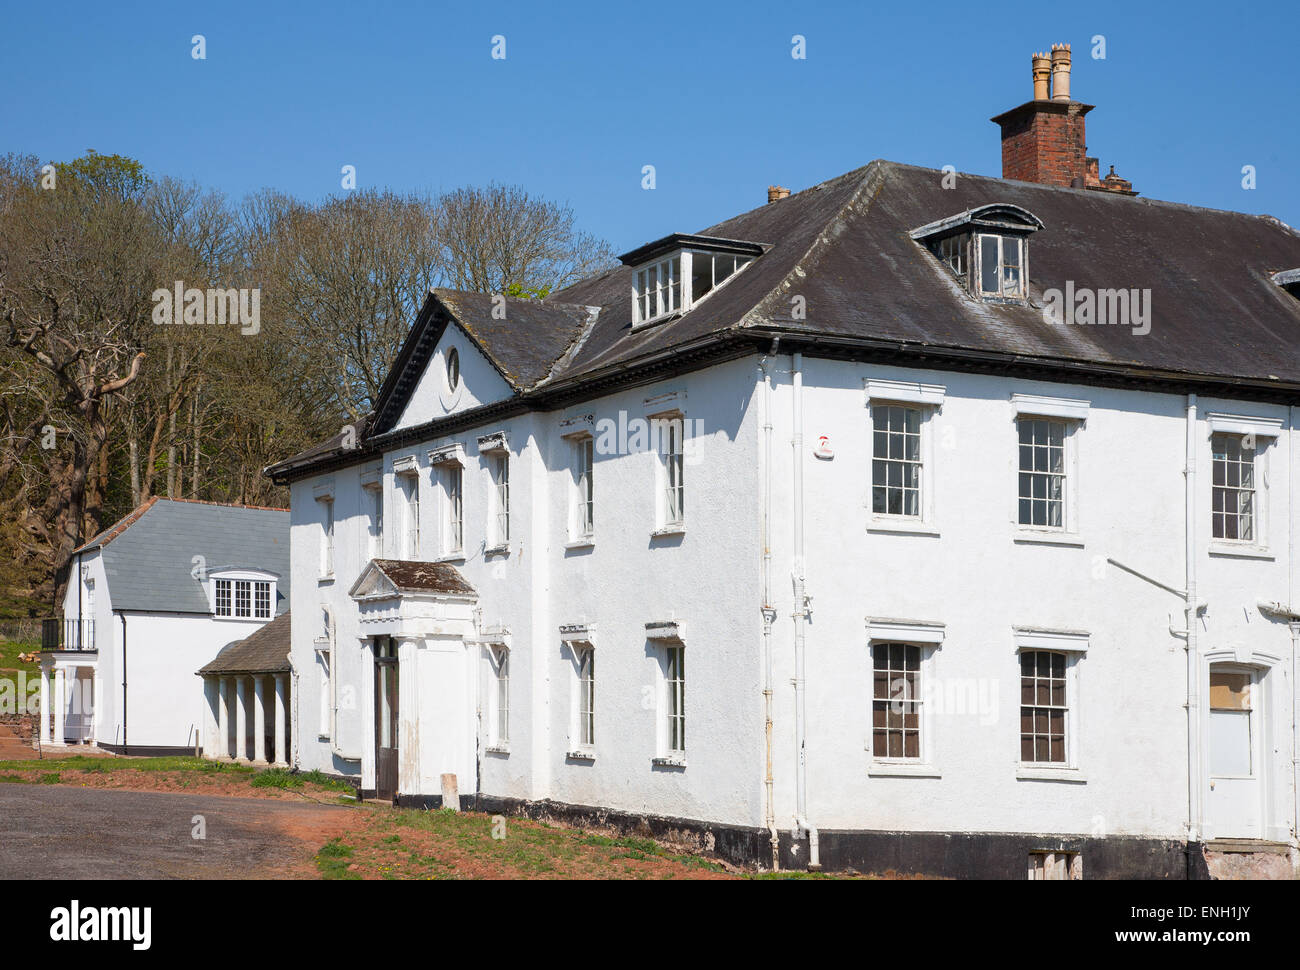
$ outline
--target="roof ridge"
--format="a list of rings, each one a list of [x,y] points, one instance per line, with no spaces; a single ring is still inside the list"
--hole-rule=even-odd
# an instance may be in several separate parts
[[[158,500],[170,502],[181,502],[189,504],[201,504],[221,507],[265,511],[287,512],[292,511],[288,508],[260,506],[240,503],[220,502],[213,500],[202,500],[190,498],[176,498],[165,496],[154,496],[151,501]]]
[[[751,320],[751,316],[780,292],[787,292],[792,280],[808,276],[804,267],[814,255],[829,245],[833,237],[833,227],[841,224],[847,212],[854,208],[867,190],[871,190],[873,202],[884,182],[884,170],[890,163],[878,159],[846,175],[860,175],[858,184],[852,193],[824,224],[803,254],[796,259],[791,268],[777,284],[760,297],[748,311],[741,315],[739,323],[729,329],[742,330],[758,325],[759,321]]]

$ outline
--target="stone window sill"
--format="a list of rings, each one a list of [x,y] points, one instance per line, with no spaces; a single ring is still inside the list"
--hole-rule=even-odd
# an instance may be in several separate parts
[[[671,756],[657,756],[651,759],[653,765],[661,767],[684,768],[688,765],[685,757],[680,755],[673,755]]]
[[[1238,543],[1218,541],[1210,542],[1208,551],[1209,555],[1219,557],[1251,559],[1270,561],[1275,561],[1276,557],[1269,549],[1248,543]]]
[[[485,751],[489,754],[503,755],[508,756],[510,753],[510,748],[508,744],[495,744],[486,746]]]
[[[566,752],[566,758],[576,760],[587,762],[594,762],[595,758],[595,752],[591,749],[577,749]]]
[[[580,550],[593,548],[595,544],[593,536],[579,538],[568,542],[564,546],[565,550]]]
[[[1080,548],[1085,548],[1085,542],[1078,534],[1058,531],[1021,529],[1013,533],[1012,540],[1017,543],[1050,545]]]
[[[869,777],[911,777],[940,779],[942,775],[937,768],[927,763],[913,763],[878,761],[870,764],[867,772]]]
[[[936,537],[940,537],[940,531],[931,524],[918,519],[913,520],[894,518],[881,518],[877,517],[869,520],[867,527],[868,533],[889,533]]]
[[[673,523],[654,530],[651,534],[651,538],[657,538],[682,535],[686,532],[684,523]]]
[[[1016,775],[1017,780],[1053,781],[1071,783],[1086,783],[1087,779],[1077,768],[1065,767],[1054,767],[1038,765],[1021,764],[1017,766]]]

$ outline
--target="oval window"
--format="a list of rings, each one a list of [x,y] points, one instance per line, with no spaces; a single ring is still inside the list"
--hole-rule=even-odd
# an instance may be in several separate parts
[[[448,350],[446,361],[448,387],[451,391],[455,391],[459,385],[460,373],[460,367],[458,350],[455,347]]]

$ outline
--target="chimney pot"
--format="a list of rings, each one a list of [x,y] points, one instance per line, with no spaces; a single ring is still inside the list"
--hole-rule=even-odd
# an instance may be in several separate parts
[[[1032,69],[1034,100],[1048,100],[1050,96],[1049,89],[1052,68],[1051,59],[1048,55],[1040,53],[1034,53],[1031,60],[1032,64]]]
[[[790,189],[775,185],[770,185],[768,189],[768,196],[767,200],[769,204],[776,201],[789,197],[790,193]]]
[[[1070,91],[1071,58],[1070,44],[1053,44],[1051,52],[1051,62],[1052,100],[1067,102],[1071,100]]]

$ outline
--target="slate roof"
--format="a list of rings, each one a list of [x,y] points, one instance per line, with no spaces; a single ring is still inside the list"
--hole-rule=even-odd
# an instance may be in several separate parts
[[[203,556],[202,563],[208,573],[228,568],[260,569],[277,575],[275,614],[287,610],[290,588],[289,511],[154,497],[75,551],[80,552],[98,549],[103,557],[113,609],[199,614],[211,614],[207,593],[201,580],[194,574],[196,556]]]
[[[1228,396],[1263,396],[1300,403],[1300,302],[1271,277],[1300,266],[1300,233],[1275,219],[1111,193],[962,174],[945,190],[942,171],[879,161],[702,230],[698,234],[763,245],[763,255],[687,313],[631,332],[632,266],[621,266],[535,301],[508,301],[507,318],[490,322],[490,297],[432,291],[407,344],[435,339],[452,319],[460,323],[516,389],[516,405],[552,408],[567,395],[599,396],[608,381],[628,380],[669,357],[682,369],[710,364],[704,349],[744,344],[751,353],[781,334],[783,351],[797,345],[813,355],[886,354],[897,362],[939,368],[1013,368],[1052,380],[1229,386]],[[976,206],[998,203],[1020,205],[1045,224],[1029,240],[1030,305],[995,305],[974,299],[909,232]],[[1043,290],[1064,287],[1069,280],[1078,288],[1151,290],[1151,329],[1142,336],[1123,326],[1062,326],[1043,320]],[[424,364],[404,347],[386,386],[385,410],[372,428],[373,449],[379,452]],[[299,455],[267,470],[272,477],[299,474],[322,461],[344,461],[338,452]],[[791,299],[803,296],[807,318],[794,319]],[[582,323],[581,310],[600,307]]]
[[[244,639],[235,641],[222,648],[215,658],[198,671],[198,675],[215,674],[261,674],[288,673],[291,669],[288,657],[290,649],[290,613],[286,611]]]

